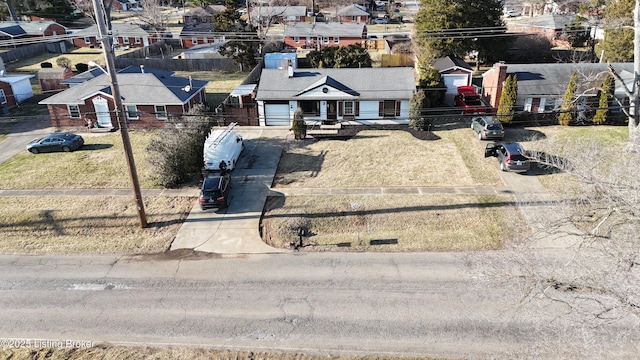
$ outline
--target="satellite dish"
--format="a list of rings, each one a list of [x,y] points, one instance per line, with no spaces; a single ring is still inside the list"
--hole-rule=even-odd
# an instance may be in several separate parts
[[[189,85],[186,86],[182,89],[186,92],[190,92],[191,88],[191,86]]]

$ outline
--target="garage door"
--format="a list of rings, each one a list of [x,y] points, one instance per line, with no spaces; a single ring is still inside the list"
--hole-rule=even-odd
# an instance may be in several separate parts
[[[465,74],[449,74],[451,75],[444,74],[442,77],[444,84],[447,87],[447,91],[445,95],[445,104],[449,104],[453,105],[454,101],[454,98],[457,93],[457,86],[465,86],[469,84],[467,82],[469,77]]]
[[[290,121],[289,108],[289,104],[265,104],[265,110],[266,126],[288,126],[292,123]]]

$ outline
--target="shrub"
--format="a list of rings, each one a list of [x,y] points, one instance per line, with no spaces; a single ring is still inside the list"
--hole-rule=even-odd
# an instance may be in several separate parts
[[[42,62],[44,63],[40,63],[41,68],[53,68],[53,67],[52,63],[48,62]]]
[[[60,57],[56,59],[56,63],[59,67],[70,68],[71,68],[71,60],[65,57]]]
[[[77,63],[75,66],[78,72],[85,72],[89,70],[89,66],[87,64],[83,63]]]
[[[306,137],[306,125],[303,118],[303,112],[301,108],[298,108],[294,113],[291,130],[294,132],[294,138],[297,140],[304,140]]]

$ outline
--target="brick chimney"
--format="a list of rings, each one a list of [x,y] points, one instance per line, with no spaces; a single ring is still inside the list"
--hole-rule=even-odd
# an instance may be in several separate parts
[[[503,63],[496,63],[490,70],[483,74],[482,95],[488,101],[489,105],[495,109],[498,108],[502,91],[507,75],[507,65]]]

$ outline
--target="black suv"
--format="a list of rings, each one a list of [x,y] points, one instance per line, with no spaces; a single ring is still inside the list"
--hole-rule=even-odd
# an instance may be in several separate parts
[[[210,173],[204,178],[199,198],[199,203],[202,210],[214,208],[219,209],[228,207],[229,203],[229,194],[231,186],[231,178],[227,172],[221,173]]]
[[[500,164],[500,169],[503,171],[520,171],[525,172],[530,169],[530,160],[521,145],[517,143],[506,143],[499,142],[495,143],[491,143],[486,146],[485,153],[485,157],[497,157]]]

